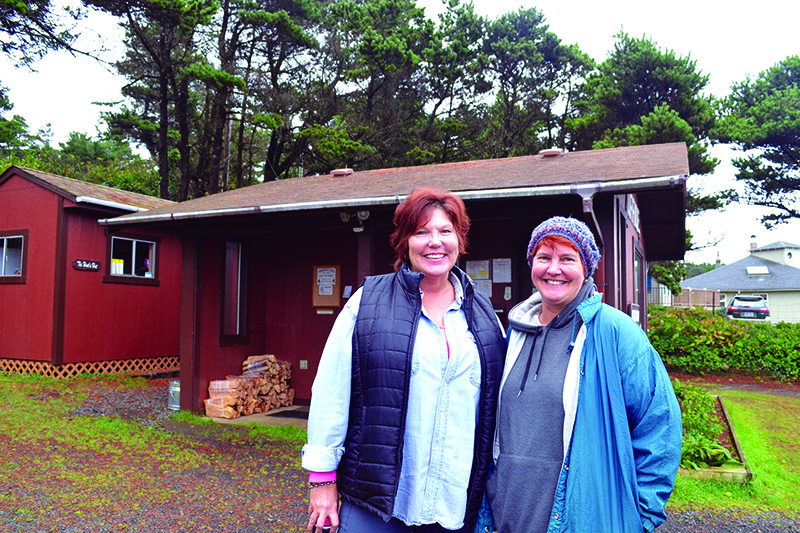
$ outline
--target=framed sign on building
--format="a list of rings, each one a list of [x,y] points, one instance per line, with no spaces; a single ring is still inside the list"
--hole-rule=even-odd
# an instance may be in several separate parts
[[[313,266],[313,292],[312,307],[338,307],[340,304],[340,265],[329,265],[325,266]]]

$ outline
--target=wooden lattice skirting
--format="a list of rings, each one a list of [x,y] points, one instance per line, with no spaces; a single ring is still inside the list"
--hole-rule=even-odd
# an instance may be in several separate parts
[[[70,378],[82,374],[130,374],[139,375],[144,374],[179,371],[179,356],[166,357],[72,363],[55,366],[48,362],[7,359],[0,358],[0,372],[6,372],[24,374],[36,374],[56,378]]]

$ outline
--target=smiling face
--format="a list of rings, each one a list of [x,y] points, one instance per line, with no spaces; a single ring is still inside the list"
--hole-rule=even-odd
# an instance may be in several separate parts
[[[444,210],[437,207],[430,210],[430,219],[410,236],[408,240],[408,255],[412,270],[423,273],[428,278],[447,277],[450,271],[455,264],[459,254],[459,243],[456,231],[450,219]]]
[[[578,294],[585,279],[585,272],[579,252],[573,245],[555,242],[541,244],[533,257],[532,263],[531,278],[534,285],[541,295],[543,308],[540,318],[541,324],[546,324],[570,303]]]

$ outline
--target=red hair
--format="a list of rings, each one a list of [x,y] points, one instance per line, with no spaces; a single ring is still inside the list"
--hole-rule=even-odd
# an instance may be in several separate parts
[[[445,212],[453,225],[459,242],[459,255],[466,253],[467,235],[470,225],[470,221],[463,200],[452,192],[430,188],[415,188],[404,201],[397,206],[394,217],[395,229],[390,238],[390,243],[395,251],[394,269],[399,270],[403,263],[408,261],[408,240],[418,229],[426,224],[431,218],[433,209],[440,208]]]
[[[538,251],[543,245],[552,248],[556,245],[568,246],[578,254],[585,273],[587,272],[586,264],[585,263],[576,244],[569,239],[558,235],[547,235],[538,242],[531,256],[534,257]]]

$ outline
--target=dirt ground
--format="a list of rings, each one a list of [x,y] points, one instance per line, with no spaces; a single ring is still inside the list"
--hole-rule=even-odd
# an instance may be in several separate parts
[[[683,382],[692,382],[702,386],[706,386],[721,390],[729,389],[734,390],[743,390],[761,393],[765,393],[800,397],[800,381],[788,382],[779,381],[761,377],[737,374],[731,374],[722,376],[718,375],[711,375],[697,376],[673,372],[670,372],[670,377],[678,379]]]
[[[182,439],[182,443],[206,454],[212,460],[208,465],[182,470],[178,475],[165,472],[158,489],[172,494],[168,502],[149,501],[147,493],[134,497],[100,494],[86,496],[99,502],[90,509],[78,512],[53,494],[61,490],[58,476],[45,477],[32,484],[5,474],[14,471],[15,465],[32,461],[31,450],[15,445],[12,435],[0,435],[0,462],[7,465],[0,476],[0,532],[60,533],[128,531],[157,532],[280,533],[304,531],[307,501],[306,477],[299,467],[299,445],[276,442],[269,446],[255,446],[241,427],[241,438],[231,437],[230,426],[204,427],[178,423],[170,420],[171,411],[167,410],[169,378],[148,379],[146,388],[96,387],[79,408],[65,414],[70,417],[117,415]],[[668,522],[658,529],[657,533],[753,533],[800,532],[800,522],[772,513],[744,515],[734,510],[724,513],[713,513],[698,509],[671,513]],[[766,393],[800,396],[800,383],[780,383],[743,376],[700,377],[672,374],[679,379],[706,384],[719,389],[734,388]],[[103,465],[92,461],[91,456],[81,457],[71,452],[72,469],[102,476]],[[36,459],[45,461],[60,450],[44,448]],[[137,470],[150,468],[147,464],[125,465],[135,477]],[[39,401],[58,401],[57,397],[43,393]]]

